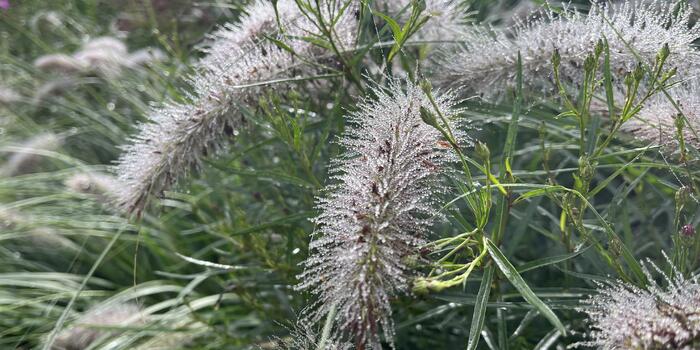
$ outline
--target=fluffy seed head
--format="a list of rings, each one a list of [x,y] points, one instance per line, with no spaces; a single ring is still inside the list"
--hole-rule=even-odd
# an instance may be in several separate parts
[[[76,73],[84,71],[87,67],[85,63],[71,56],[64,54],[49,54],[47,55],[41,56],[34,61],[34,66],[38,69],[49,72],[72,73]]]
[[[311,68],[303,63],[298,57],[313,61],[328,59],[328,52],[313,44],[303,40],[285,39],[320,35],[319,28],[302,14],[294,0],[281,0],[276,3],[278,12],[285,14],[279,18],[286,37],[278,37],[297,54],[293,55],[265,39],[263,34],[275,36],[278,29],[275,10],[269,1],[257,1],[249,8],[247,16],[237,25],[227,25],[212,36],[212,42],[206,51],[208,55],[196,65],[197,72],[191,79],[192,91],[185,102],[168,101],[154,108],[148,115],[149,122],[141,125],[138,133],[131,144],[125,147],[116,169],[119,179],[125,185],[119,195],[119,206],[129,212],[141,212],[150,193],[158,195],[175,183],[178,178],[199,165],[203,156],[216,153],[225,147],[244,125],[245,121],[242,114],[237,112],[237,108],[256,106],[258,97],[266,86],[242,87],[248,84],[295,76],[300,73],[308,73]],[[326,22],[333,17],[335,25],[333,31],[336,43],[341,49],[353,46],[356,22],[352,5],[340,15],[339,10],[344,4],[333,0],[332,5],[322,5]]]
[[[409,83],[404,87],[394,80],[386,90],[375,87],[376,100],[365,100],[348,117],[350,125],[340,141],[346,152],[332,163],[335,182],[327,187],[324,196],[318,199],[319,214],[314,221],[318,226],[310,246],[310,255],[304,263],[305,270],[299,277],[302,281],[297,288],[310,291],[318,300],[307,309],[308,319],[318,323],[332,310],[337,308],[336,329],[353,340],[357,348],[380,349],[380,331],[392,346],[394,333],[389,298],[406,291],[412,272],[405,261],[416,255],[416,248],[420,245],[436,214],[434,199],[439,174],[445,172],[450,158],[438,130],[422,122],[420,108],[434,109],[421,88]],[[437,103],[442,114],[450,120],[456,114],[450,94],[437,97]]]
[[[678,274],[672,277],[664,276],[665,288],[654,282],[645,290],[626,283],[618,282],[602,285],[597,295],[591,297],[585,301],[586,307],[582,309],[587,315],[592,327],[590,334],[591,341],[577,344],[579,346],[592,346],[602,350],[625,349],[677,349],[686,350],[697,349],[700,344],[700,285],[696,277],[687,279]],[[650,281],[654,280],[646,267],[645,271]],[[655,265],[649,263],[655,270],[660,271]]]
[[[123,56],[127,54],[128,50],[126,45],[120,40],[113,37],[106,36],[102,37],[98,37],[90,40],[83,45],[82,51],[108,51],[112,52],[116,55]]]
[[[70,251],[74,253],[80,252],[81,248],[71,240],[65,237],[53,227],[43,226],[37,223],[37,218],[32,215],[27,215],[14,209],[9,209],[4,207],[0,207],[0,229],[4,231],[22,231],[22,237],[28,240],[27,246],[34,251],[49,251],[53,253],[57,252]]]
[[[679,150],[679,138],[678,127],[681,126],[683,137],[686,144],[700,150],[700,86],[696,83],[676,86],[669,90],[670,100],[662,93],[656,94],[647,102],[636,116],[623,124],[622,130],[632,135],[643,142],[659,145],[669,154]],[[683,112],[684,120],[680,115],[673,102]],[[682,121],[682,125],[677,124]]]
[[[60,95],[65,92],[77,86],[80,82],[77,78],[70,76],[66,77],[63,77],[49,81],[43,84],[37,88],[32,99],[33,104],[37,105],[49,98]]]
[[[127,63],[128,66],[133,68],[134,67],[148,65],[148,64],[165,60],[167,56],[164,52],[158,49],[150,48],[146,48],[144,49],[140,49],[135,51],[128,56]]]
[[[320,349],[320,345],[324,345],[322,349],[333,350],[349,350],[353,349],[352,344],[332,339],[327,339],[325,343],[320,344],[321,337],[314,331],[313,325],[309,325],[302,321],[298,321],[290,331],[289,336],[282,338],[276,337],[272,339],[271,343],[260,346],[260,350],[268,349],[281,350],[313,350]]]
[[[123,67],[137,68],[142,65],[150,62],[162,59],[164,55],[160,50],[149,48],[138,50],[129,55],[126,44],[117,38],[109,37],[98,37],[88,41],[76,52],[71,55],[61,54],[50,54],[39,57],[34,63],[35,67],[44,71],[68,74],[96,73],[109,78],[118,76],[121,72]]]
[[[68,189],[73,192],[91,195],[99,202],[114,210],[119,208],[111,208],[121,186],[117,178],[111,175],[103,174],[96,172],[86,171],[88,172],[77,173],[66,179],[64,183],[67,188]]]
[[[7,105],[20,101],[23,97],[14,90],[8,87],[2,86],[0,86],[0,106],[5,105]]]
[[[538,11],[541,6],[531,0],[523,0],[518,2],[511,8],[498,17],[503,21],[503,27],[510,27],[521,24],[525,21],[531,21],[538,16]]]
[[[121,55],[115,54],[115,52],[110,50],[101,50],[95,49],[93,50],[81,51],[72,56],[91,71],[98,73],[106,77],[116,77],[121,73],[122,63],[126,62],[126,57]]]
[[[132,348],[134,350],[165,350],[188,349],[194,348],[191,343],[198,337],[211,332],[210,326],[201,322],[193,320],[191,316],[182,317],[180,315],[177,320],[165,323],[165,326],[171,329],[177,329],[177,332],[161,332],[157,333],[152,337],[146,341],[141,343],[137,346]]]
[[[128,64],[128,51],[126,46],[121,40],[111,37],[99,37],[86,42],[81,49],[72,56],[91,71],[98,73],[106,77],[117,77],[121,72],[122,66]]]
[[[593,4],[589,13],[585,15],[568,9],[559,14],[543,9],[539,18],[507,29],[491,29],[474,27],[464,40],[465,49],[442,60],[446,68],[442,78],[446,84],[462,86],[478,92],[500,91],[505,84],[514,80],[517,64],[517,54],[521,53],[525,82],[536,88],[551,89],[552,66],[551,61],[556,49],[561,57],[560,75],[564,81],[576,83],[581,81],[585,59],[600,40],[607,39],[610,47],[611,68],[614,75],[621,75],[633,69],[638,61],[627,45],[631,46],[648,64],[653,64],[657,54],[664,44],[669,44],[671,55],[665,67],[677,67],[682,76],[696,75],[700,56],[693,46],[693,42],[700,37],[700,26],[690,23],[692,11],[683,1],[638,0],[617,4],[601,3]]]
[[[42,158],[38,152],[43,151],[55,151],[62,143],[61,137],[52,133],[48,132],[33,136],[17,146],[17,149],[11,153],[11,155],[5,163],[0,166],[0,176],[14,176],[31,172],[35,170]]]
[[[107,194],[115,192],[119,187],[118,183],[115,178],[109,175],[89,172],[84,173],[78,173],[65,180],[65,185],[74,192],[96,194]]]
[[[131,304],[117,304],[113,305],[103,305],[92,308],[75,321],[75,326],[66,329],[58,334],[51,348],[53,350],[81,350],[86,349],[95,341],[104,336],[115,333],[103,329],[95,328],[102,326],[127,326],[143,322],[143,317],[138,306]]]

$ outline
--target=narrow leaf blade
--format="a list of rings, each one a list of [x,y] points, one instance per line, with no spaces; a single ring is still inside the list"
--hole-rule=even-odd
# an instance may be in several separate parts
[[[497,246],[490,240],[486,238],[486,245],[490,255],[504,275],[520,293],[526,301],[534,307],[557,328],[562,335],[566,335],[566,331],[563,325],[554,312],[540,299],[535,294],[530,288],[514,267],[503,254]]]
[[[494,265],[490,265],[485,268],[480,287],[478,292],[471,323],[467,350],[476,350],[478,345],[485,319],[485,317],[493,276],[495,270]]]

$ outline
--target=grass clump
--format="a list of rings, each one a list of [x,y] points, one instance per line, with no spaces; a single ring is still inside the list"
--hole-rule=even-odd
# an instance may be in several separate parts
[[[697,40],[696,9],[684,1],[626,1],[620,4],[440,0],[406,1],[294,0],[202,3],[181,0],[145,1],[12,1],[0,4],[0,293],[0,348],[34,349],[532,349],[578,348],[689,349],[699,342],[694,311],[700,254],[698,195]]]

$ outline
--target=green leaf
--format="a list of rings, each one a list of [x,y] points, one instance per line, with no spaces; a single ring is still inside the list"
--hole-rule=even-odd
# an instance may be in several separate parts
[[[518,52],[516,85],[515,98],[512,114],[507,133],[504,149],[504,162],[509,165],[511,160],[514,149],[518,128],[519,117],[521,112],[522,98],[523,93],[522,90],[522,61],[520,52]],[[505,171],[501,176],[501,180],[503,180],[505,175]]]
[[[490,265],[485,268],[480,287],[478,292],[471,323],[467,350],[476,350],[478,345],[482,329],[484,324],[486,311],[488,303],[493,275],[495,270],[493,265]]]
[[[377,15],[386,21],[389,25],[392,31],[393,36],[395,41],[387,57],[387,62],[391,62],[394,56],[400,49],[403,44],[404,40],[404,36],[405,34],[401,27],[395,20],[388,16],[380,12],[373,12]]]
[[[85,276],[82,282],[78,288],[73,294],[67,305],[63,310],[50,333],[47,340],[44,344],[42,350],[50,350],[58,334],[65,322],[76,301],[85,288],[88,282],[93,276],[100,265],[103,262],[114,245],[119,239],[124,231],[119,229],[102,251],[99,256]]]
[[[269,40],[278,47],[283,50],[288,52],[293,55],[296,55],[296,52],[289,46],[283,42],[270,36],[262,34],[268,40]]]
[[[604,180],[597,185],[593,190],[588,193],[591,198],[604,189],[618,176],[623,172],[644,154],[644,152],[640,153],[634,158],[623,166],[618,169]]]
[[[524,299],[535,308],[557,328],[562,335],[566,335],[566,331],[563,325],[556,315],[542,300],[537,297],[517,271],[500,250],[491,240],[486,239],[486,246],[491,256],[504,275],[519,292]]]
[[[411,15],[407,23],[402,27],[394,20],[390,17],[380,12],[373,12],[376,14],[388,23],[392,31],[395,42],[387,56],[387,63],[392,61],[394,57],[401,49],[409,37],[417,31],[420,27],[426,23],[429,18],[425,17],[421,19],[419,15],[423,9],[419,7],[414,3],[412,8]]]
[[[552,186],[548,186],[544,188],[536,189],[522,194],[514,201],[513,205],[517,204],[527,199],[544,195],[557,192],[566,192],[568,189],[562,186],[556,185]]]
[[[333,304],[327,315],[326,320],[322,332],[320,342],[319,340],[318,350],[326,350],[326,343],[328,342],[333,326],[333,322],[335,318],[335,315],[337,311],[337,304]]]
[[[376,11],[372,12],[377,15],[387,22],[387,23],[390,27],[392,31],[392,33],[396,41],[400,39],[402,35],[402,31],[401,27],[395,20],[388,16],[380,12]]]
[[[544,336],[538,343],[533,350],[546,350],[551,348],[556,342],[560,336],[560,332],[559,334],[556,329],[553,329]]]
[[[577,117],[578,115],[575,111],[571,110],[557,114],[559,115],[555,116],[555,119],[561,119],[569,117]]]
[[[605,37],[603,40],[604,44],[604,63],[603,65],[604,83],[606,95],[606,101],[608,106],[609,116],[609,120],[614,120],[615,109],[614,102],[614,91],[612,81],[612,76],[610,60],[610,53],[608,41]]]
[[[241,235],[246,234],[252,233],[264,230],[273,227],[280,226],[297,222],[302,220],[307,219],[315,213],[311,211],[305,211],[303,212],[297,213],[275,219],[269,221],[265,223],[254,226],[248,228],[235,231],[225,234],[231,236]]]
[[[234,168],[229,168],[224,166],[223,168],[231,174],[235,174],[243,176],[249,176],[258,178],[259,180],[276,182],[285,183],[301,187],[313,189],[314,187],[313,183],[307,181],[302,178],[276,171],[258,170],[249,170]]]
[[[543,258],[534,260],[520,266],[516,270],[521,273],[554,264],[568,260],[577,256],[588,250],[592,246],[588,246],[571,253],[553,256]]]

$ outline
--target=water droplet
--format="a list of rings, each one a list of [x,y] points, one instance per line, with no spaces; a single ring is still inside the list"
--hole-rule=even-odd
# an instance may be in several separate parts
[[[109,102],[106,106],[106,107],[109,111],[113,111],[115,108],[115,104],[113,102]]]
[[[295,248],[292,252],[292,255],[295,255],[299,253],[300,251],[300,249],[299,248]]]

